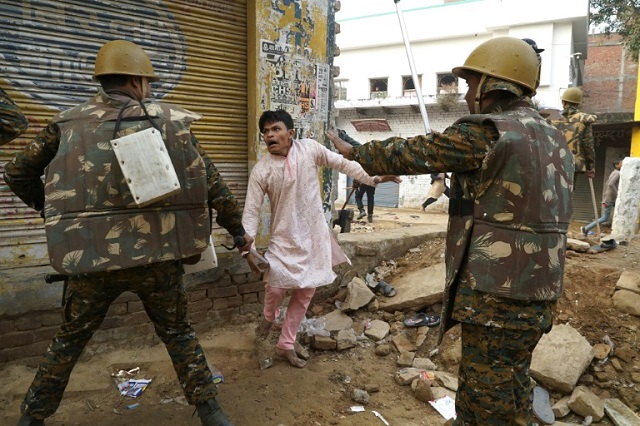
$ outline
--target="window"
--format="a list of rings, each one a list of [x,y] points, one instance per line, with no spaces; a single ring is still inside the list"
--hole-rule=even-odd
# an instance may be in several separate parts
[[[458,94],[458,78],[454,74],[448,73],[437,73],[437,94]]]
[[[387,77],[382,79],[370,79],[370,99],[382,98],[386,98],[388,95],[388,81]]]
[[[345,80],[339,80],[335,81],[335,91],[334,96],[335,100],[347,100],[347,89],[346,85],[347,81]]]
[[[402,76],[402,90],[403,96],[408,97],[412,97],[416,96],[415,88],[412,76]],[[422,87],[422,75],[418,75],[418,80],[421,89]]]

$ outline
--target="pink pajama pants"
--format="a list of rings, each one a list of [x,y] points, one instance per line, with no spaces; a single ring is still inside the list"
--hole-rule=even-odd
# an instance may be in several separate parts
[[[308,307],[315,292],[316,288],[303,288],[301,289],[292,289],[292,292],[283,324],[281,334],[278,340],[277,347],[284,350],[293,350],[297,331],[304,318]],[[273,287],[267,284],[265,288],[264,315],[265,319],[270,322],[274,322],[279,312],[279,306],[288,289]]]

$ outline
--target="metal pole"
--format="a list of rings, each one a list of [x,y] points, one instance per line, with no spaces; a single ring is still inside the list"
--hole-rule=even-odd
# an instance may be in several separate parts
[[[414,61],[409,40],[407,33],[402,11],[400,4],[400,0],[394,0],[404,42],[406,51],[412,75],[414,86],[418,100],[420,111],[424,122],[425,130],[427,134],[431,133],[429,122],[421,91],[420,82],[417,75]]]
[[[590,187],[591,194],[594,212],[595,219],[597,230],[597,237],[599,243],[601,239],[601,234],[600,225],[598,220],[599,218],[597,210],[597,206],[594,189],[593,183],[593,179],[589,177],[588,179]]]

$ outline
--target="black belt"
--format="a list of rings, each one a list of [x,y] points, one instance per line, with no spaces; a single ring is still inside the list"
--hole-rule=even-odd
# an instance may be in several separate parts
[[[460,198],[451,198],[449,201],[449,205],[448,212],[449,216],[469,216],[473,215],[474,209],[474,201]]]

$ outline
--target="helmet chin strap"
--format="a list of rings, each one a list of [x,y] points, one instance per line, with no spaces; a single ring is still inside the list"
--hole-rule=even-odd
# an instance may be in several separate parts
[[[475,97],[474,104],[474,114],[480,114],[481,112],[480,104],[481,98],[481,90],[485,80],[486,80],[487,76],[486,74],[482,74],[482,76],[478,84]]]

